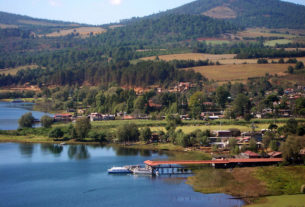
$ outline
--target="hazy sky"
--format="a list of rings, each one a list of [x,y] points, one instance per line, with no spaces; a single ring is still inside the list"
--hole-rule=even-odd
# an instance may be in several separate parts
[[[0,11],[4,11],[19,14],[48,19],[69,21],[92,24],[102,24],[119,21],[119,20],[129,18],[136,16],[144,16],[180,6],[186,3],[191,2],[195,0],[0,0]],[[285,0],[288,1],[305,5],[305,0]]]

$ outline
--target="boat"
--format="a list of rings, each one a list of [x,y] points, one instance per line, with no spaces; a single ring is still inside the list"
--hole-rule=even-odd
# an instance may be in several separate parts
[[[111,174],[128,174],[133,172],[128,169],[129,168],[123,167],[113,167],[109,169],[108,168],[108,173]]]
[[[138,168],[134,168],[133,171],[134,174],[151,175],[152,173],[152,171],[150,169],[137,167]]]

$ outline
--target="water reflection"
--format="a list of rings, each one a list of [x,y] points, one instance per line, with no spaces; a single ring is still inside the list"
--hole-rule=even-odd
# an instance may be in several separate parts
[[[139,149],[129,148],[125,148],[117,146],[115,146],[114,148],[113,146],[114,152],[115,150],[117,156],[136,156],[140,155],[141,156],[148,157],[152,155],[152,151],[148,150]]]
[[[71,159],[80,160],[84,160],[90,158],[90,156],[87,146],[83,145],[70,145],[68,151],[68,157]]]
[[[28,157],[32,157],[34,150],[34,146],[35,145],[31,144],[20,143],[19,146],[20,153],[24,156]]]
[[[48,152],[56,156],[57,157],[59,157],[63,150],[63,146],[56,144],[41,144],[41,151],[44,152]]]

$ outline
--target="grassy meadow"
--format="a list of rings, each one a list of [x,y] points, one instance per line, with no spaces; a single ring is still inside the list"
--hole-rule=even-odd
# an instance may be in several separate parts
[[[263,44],[266,46],[275,47],[277,45],[279,45],[291,43],[294,41],[287,39],[279,39],[277,40],[273,40],[267,41]]]
[[[305,195],[301,195],[291,195],[273,196],[265,197],[260,199],[255,203],[257,204],[247,205],[247,207],[304,207],[305,201]]]
[[[261,77],[268,73],[271,75],[275,75],[276,74],[280,76],[282,76],[286,75],[284,71],[287,71],[288,65],[286,64],[244,64],[242,65],[225,65],[203,66],[191,68],[196,72],[198,72],[210,80],[221,81],[245,80],[252,77]]]
[[[2,69],[0,70],[0,74],[4,74],[7,75],[9,74],[14,75],[19,71],[23,69],[33,69],[38,68],[38,65],[26,65],[24,66],[20,66],[13,68]]]
[[[94,34],[100,34],[106,32],[107,30],[103,28],[99,27],[80,27],[76,28],[70,29],[65,29],[50,33],[45,35],[45,36],[50,37],[56,37],[65,36],[74,33],[80,33],[78,34],[82,37],[86,37],[90,35],[90,33]]]

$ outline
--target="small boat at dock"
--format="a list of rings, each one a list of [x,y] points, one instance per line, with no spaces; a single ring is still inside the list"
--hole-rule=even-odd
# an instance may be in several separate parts
[[[132,173],[132,171],[125,167],[113,167],[109,169],[108,168],[108,173],[111,174],[127,174]]]
[[[147,168],[142,168],[139,167],[135,168],[131,171],[135,174],[150,175],[152,174],[152,171],[151,170]]]

